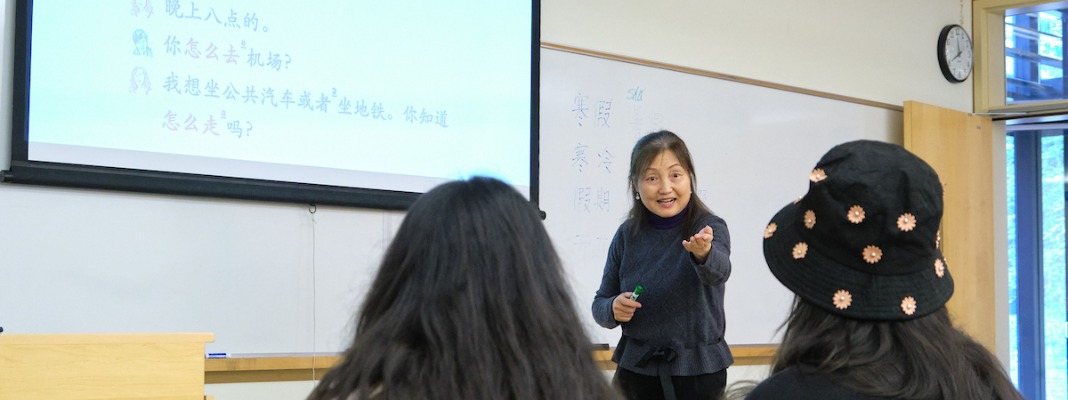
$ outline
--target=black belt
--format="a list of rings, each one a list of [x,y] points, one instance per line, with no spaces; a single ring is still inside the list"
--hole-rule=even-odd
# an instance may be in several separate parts
[[[670,363],[676,359],[678,355],[674,348],[667,346],[651,346],[635,365],[637,368],[644,368],[650,361],[657,361],[657,373],[660,379],[661,384],[665,399],[670,400],[675,400],[676,398],[670,370]],[[685,344],[683,347],[688,349],[708,345],[716,344],[722,341],[722,338],[718,338],[710,342],[704,343],[695,343]],[[646,342],[624,335],[621,339],[639,346],[645,346]]]
[[[643,368],[651,361],[657,361],[657,369],[665,399],[668,400],[675,400],[676,396],[671,377],[670,366],[669,364],[677,358],[677,352],[670,347],[664,346],[650,348],[639,360],[636,364],[636,367]]]

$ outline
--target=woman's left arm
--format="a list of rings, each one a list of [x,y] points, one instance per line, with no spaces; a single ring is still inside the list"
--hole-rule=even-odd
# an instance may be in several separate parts
[[[701,249],[690,250],[690,246],[684,245],[690,253],[690,257],[693,262],[699,278],[705,285],[716,285],[723,284],[729,277],[731,272],[730,251],[730,237],[728,229],[724,220],[716,216],[711,216],[707,225],[711,230],[711,238],[708,253],[703,261],[698,256]],[[700,232],[688,241],[694,245],[700,244]]]

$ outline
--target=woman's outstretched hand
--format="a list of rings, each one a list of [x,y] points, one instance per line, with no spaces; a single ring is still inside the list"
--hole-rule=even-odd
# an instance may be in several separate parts
[[[682,244],[687,251],[691,252],[698,263],[700,264],[706,261],[711,249],[711,245],[713,238],[713,231],[711,227],[707,225],[698,232],[687,240],[683,240]]]

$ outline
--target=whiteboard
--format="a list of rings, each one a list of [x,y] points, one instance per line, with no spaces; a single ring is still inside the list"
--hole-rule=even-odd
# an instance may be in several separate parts
[[[695,163],[698,195],[714,212],[726,220],[732,238],[732,274],[726,285],[726,341],[731,344],[762,344],[779,342],[778,328],[785,319],[793,296],[769,272],[762,254],[762,231],[777,210],[806,192],[809,172],[825,152],[838,143],[864,138],[901,144],[902,111],[738,82],[607,58],[545,48],[541,50],[540,133],[540,206],[546,214],[545,223],[564,264],[584,326],[593,343],[617,344],[621,329],[606,330],[595,323],[590,310],[601,277],[610,240],[629,210],[630,202],[627,184],[630,152],[638,137],[665,128],[685,139]]]

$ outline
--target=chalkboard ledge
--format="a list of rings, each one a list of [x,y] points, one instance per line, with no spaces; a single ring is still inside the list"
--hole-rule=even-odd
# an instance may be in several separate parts
[[[254,382],[305,381],[319,379],[342,358],[339,353],[244,353],[234,354],[227,358],[205,359],[205,384]],[[736,366],[757,365],[770,365],[777,346],[768,344],[757,345],[735,345],[731,346]],[[617,367],[611,360],[613,349],[600,349],[592,351],[594,359],[603,370],[613,370]]]

